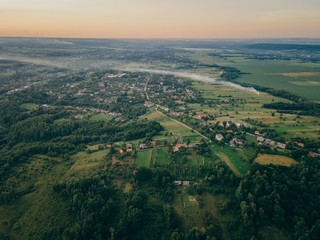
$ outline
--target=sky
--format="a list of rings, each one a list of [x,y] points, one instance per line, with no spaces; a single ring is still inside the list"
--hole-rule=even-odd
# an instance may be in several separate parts
[[[0,0],[0,36],[52,37],[91,38],[320,38],[320,0]]]

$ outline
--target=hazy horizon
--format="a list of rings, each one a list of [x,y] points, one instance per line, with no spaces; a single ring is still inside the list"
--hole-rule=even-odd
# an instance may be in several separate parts
[[[83,38],[148,39],[242,39],[269,38],[320,38],[320,2],[315,0],[300,1],[296,0],[283,0],[279,2],[275,0],[261,1],[245,0],[241,1],[231,0],[227,1],[207,0],[192,1],[188,0],[164,0],[159,2],[143,0],[132,1],[126,0],[117,1],[109,0],[105,1],[99,0],[90,1],[86,0],[58,0],[54,1],[44,0],[32,0],[28,1],[16,0],[2,0],[0,6],[0,37],[35,37],[58,38]]]

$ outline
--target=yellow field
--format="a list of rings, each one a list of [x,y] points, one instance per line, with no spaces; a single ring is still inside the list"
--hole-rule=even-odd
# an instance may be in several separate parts
[[[320,74],[317,72],[292,72],[290,73],[269,73],[264,75],[279,75],[293,77],[311,76],[316,76]]]
[[[151,114],[146,116],[146,117],[148,120],[158,118],[162,116],[159,112],[153,112],[155,113],[151,113]]]
[[[314,81],[290,81],[289,83],[300,86],[320,86],[320,82]]]
[[[264,165],[271,164],[275,165],[288,166],[288,167],[292,165],[293,164],[298,164],[296,163],[298,162],[293,159],[285,156],[279,155],[261,154],[259,154],[257,158],[253,161],[256,163],[258,163]]]

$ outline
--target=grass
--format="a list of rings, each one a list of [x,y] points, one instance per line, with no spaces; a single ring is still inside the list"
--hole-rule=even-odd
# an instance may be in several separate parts
[[[134,163],[135,166],[140,167],[150,167],[151,160],[152,156],[152,149],[148,149],[148,150],[137,151],[136,153],[136,157]]]
[[[21,104],[21,108],[28,110],[33,110],[35,108],[39,107],[39,104],[29,103],[23,103],[25,104]]]
[[[156,164],[162,165],[167,164],[169,164],[170,161],[169,160],[168,151],[167,153],[166,149],[162,148],[158,149],[157,148],[157,153]]]
[[[159,113],[160,112],[155,112],[148,115],[146,117],[147,119],[151,119],[158,122],[164,127],[166,132],[170,133],[166,138],[167,141],[171,143],[175,140],[177,136],[181,136],[185,139],[190,138],[191,142],[200,140],[202,137],[193,132],[192,130],[183,125],[178,122],[173,120],[166,116]]]
[[[237,172],[241,174],[241,175],[245,175],[248,171],[250,168],[251,164],[248,162],[241,159],[234,150],[233,148],[225,146],[221,146],[215,145],[211,147],[213,148],[212,149],[217,155],[221,160],[225,161],[230,168],[237,174]],[[228,159],[231,163],[232,164],[228,164]],[[233,165],[234,167],[236,169],[233,169]]]
[[[69,172],[65,175],[72,176],[76,176],[78,177],[82,175],[87,175],[91,173],[92,171],[96,171],[102,169],[104,158],[108,152],[110,150],[108,149],[104,150],[103,150],[92,152],[94,153],[79,152],[75,155],[70,158],[74,161],[74,163],[68,171]]]
[[[254,159],[257,153],[257,150],[254,148],[236,148],[237,154],[244,160],[248,162],[249,162]]]
[[[195,226],[198,227],[202,227],[203,225],[202,219],[200,214],[199,203],[196,201],[190,201],[190,199],[193,200],[195,196],[192,196],[188,194],[183,191],[183,193],[175,195],[174,204],[173,206],[176,212],[181,220],[182,228],[186,230],[188,230]]]
[[[97,121],[111,120],[112,118],[111,116],[104,114],[95,114],[97,115],[93,115],[90,119],[90,120]]]
[[[256,163],[258,163],[264,165],[272,164],[275,165],[287,166],[288,167],[293,165],[294,164],[298,164],[298,162],[293,159],[286,156],[278,155],[263,154],[259,154],[257,158],[253,161]]]
[[[65,175],[69,168],[67,162],[49,162],[48,159],[53,159],[45,156],[34,156],[30,162],[21,165],[21,171],[17,180],[20,180],[19,186],[21,187],[26,184],[31,186],[32,191],[22,197],[17,201],[12,202],[10,205],[0,205],[0,232],[6,232],[14,239],[40,239],[43,234],[50,231],[56,227],[66,227],[69,223],[69,219],[66,218],[64,201],[58,201],[52,192],[52,185],[56,182],[62,180],[67,181],[71,179]]]

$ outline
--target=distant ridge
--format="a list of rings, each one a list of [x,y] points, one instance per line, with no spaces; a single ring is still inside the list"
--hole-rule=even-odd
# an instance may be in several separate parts
[[[320,45],[294,44],[280,44],[262,43],[258,43],[260,44],[256,44],[246,45],[245,47],[250,49],[254,49],[271,50],[320,50]]]

